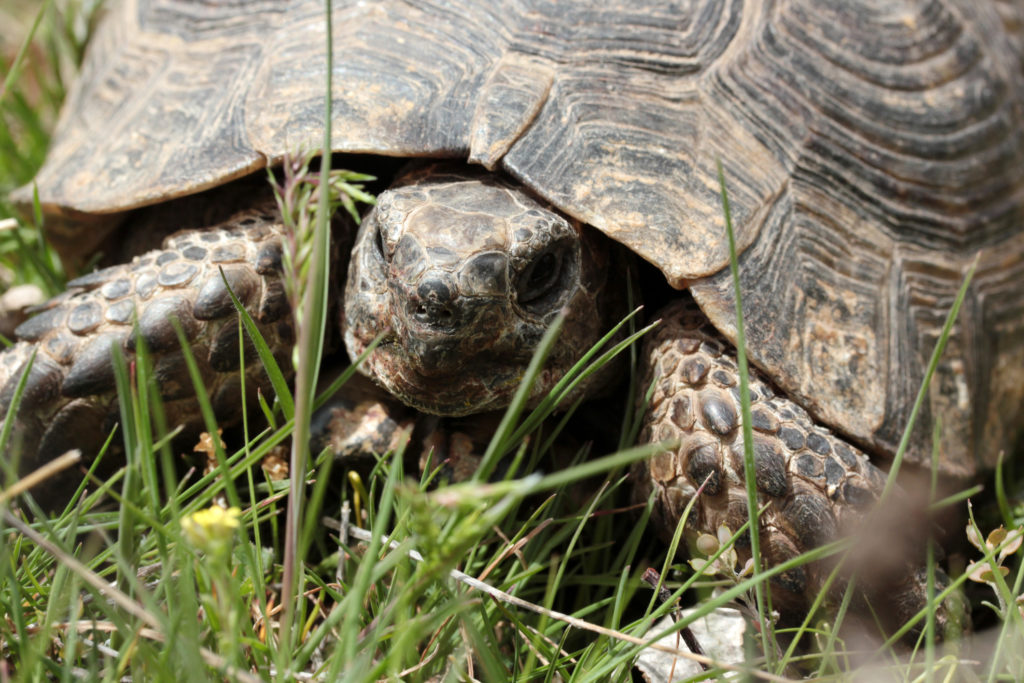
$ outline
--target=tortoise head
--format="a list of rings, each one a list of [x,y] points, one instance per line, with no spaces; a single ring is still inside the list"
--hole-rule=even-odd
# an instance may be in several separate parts
[[[385,336],[362,368],[407,405],[441,415],[461,415],[504,407],[510,401],[542,335],[560,311],[567,310],[565,326],[532,393],[535,400],[543,396],[623,312],[622,304],[608,302],[621,299],[623,269],[611,267],[613,248],[607,238],[554,210],[522,189],[489,174],[463,169],[428,167],[412,172],[379,197],[377,206],[362,222],[349,269],[343,317],[344,337],[353,360],[382,332]]]

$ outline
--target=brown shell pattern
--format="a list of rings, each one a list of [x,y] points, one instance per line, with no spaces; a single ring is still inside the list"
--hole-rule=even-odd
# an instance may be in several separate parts
[[[335,51],[334,148],[350,152],[466,159],[509,173],[574,218],[601,229],[659,267],[674,286],[692,285],[695,298],[720,332],[735,339],[716,159],[724,168],[739,244],[752,360],[812,414],[880,455],[891,454],[908,417],[941,325],[969,263],[978,258],[974,282],[921,414],[908,459],[925,461],[934,422],[942,418],[941,460],[948,473],[966,477],[1010,447],[1019,430],[1024,381],[1024,82],[1021,53],[1024,12],[1019,4],[970,0],[761,0],[646,0],[640,2],[454,0],[444,3],[336,1]],[[254,170],[320,139],[324,41],[320,1],[253,0],[244,6],[136,0],[116,5],[98,32],[60,123],[55,145],[36,182],[64,256],[82,256],[110,213],[209,188]]]

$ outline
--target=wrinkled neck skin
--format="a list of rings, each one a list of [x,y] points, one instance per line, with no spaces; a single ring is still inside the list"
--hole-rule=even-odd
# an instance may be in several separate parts
[[[379,334],[384,338],[360,369],[405,403],[427,413],[458,416],[504,408],[511,400],[543,334],[561,310],[567,313],[564,327],[531,394],[531,403],[538,403],[574,363],[626,313],[626,254],[598,231],[582,226],[508,181],[481,171],[445,165],[415,169],[378,198],[378,205],[363,221],[349,267],[342,326],[348,353],[355,360]],[[612,370],[595,374],[579,391],[591,393],[610,381]]]

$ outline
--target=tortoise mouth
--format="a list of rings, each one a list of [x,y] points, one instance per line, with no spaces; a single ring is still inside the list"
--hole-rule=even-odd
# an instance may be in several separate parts
[[[423,352],[411,352],[396,340],[390,339],[378,346],[367,359],[363,367],[380,384],[405,404],[424,412],[448,416],[460,416],[501,408],[508,404],[519,385],[525,364],[521,358],[484,352],[468,357],[455,353],[445,356],[445,362],[425,368]]]

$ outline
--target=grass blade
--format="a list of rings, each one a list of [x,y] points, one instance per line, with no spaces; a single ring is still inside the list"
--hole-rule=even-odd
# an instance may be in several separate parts
[[[762,571],[758,514],[758,500],[756,484],[749,382],[749,371],[747,362],[737,252],[729,202],[721,160],[716,159],[717,170],[729,248],[730,264],[735,304],[737,337],[736,342],[737,362],[740,385],[741,422],[744,450],[744,475],[746,487],[748,513],[750,514],[750,542],[753,565],[753,575],[756,579]],[[770,645],[772,624],[768,616],[768,601],[763,582],[757,581],[754,585],[763,651],[770,663],[774,656],[774,649]]]

